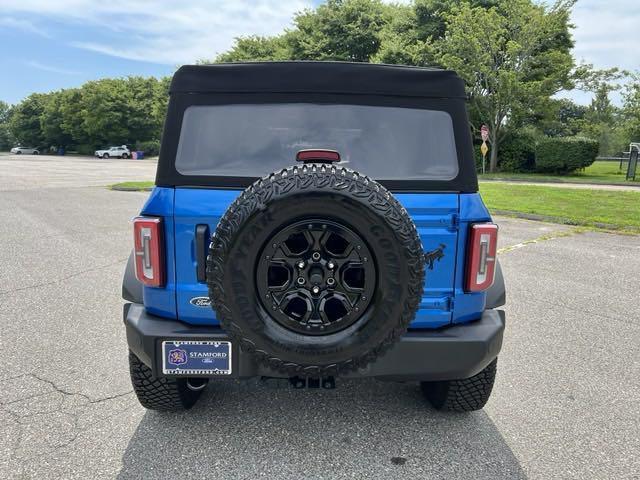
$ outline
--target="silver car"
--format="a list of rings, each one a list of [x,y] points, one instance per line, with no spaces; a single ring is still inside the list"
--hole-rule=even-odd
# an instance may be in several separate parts
[[[130,158],[131,154],[130,150],[125,145],[120,146],[113,146],[108,149],[98,150],[95,151],[94,154],[96,157],[103,158],[107,159],[111,157],[124,158]]]
[[[24,154],[38,155],[39,154],[39,150],[35,148],[30,147],[26,147],[18,146],[11,149],[10,152],[17,155]]]

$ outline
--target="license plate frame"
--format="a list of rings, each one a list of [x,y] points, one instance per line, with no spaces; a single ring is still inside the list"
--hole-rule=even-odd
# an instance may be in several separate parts
[[[229,376],[232,372],[232,345],[230,341],[210,340],[166,340],[161,343],[162,361],[162,370],[164,375],[189,376],[205,375],[210,376]]]

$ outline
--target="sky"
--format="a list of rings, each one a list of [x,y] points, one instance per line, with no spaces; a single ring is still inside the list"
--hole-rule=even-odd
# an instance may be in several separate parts
[[[78,86],[89,80],[132,75],[155,76],[169,75],[180,65],[215,56],[231,47],[235,37],[246,35],[274,35],[289,27],[294,13],[318,5],[319,0],[13,0],[0,0],[0,60],[4,71],[0,78],[0,100],[16,103],[32,92],[44,92]],[[631,34],[640,24],[640,0],[579,0],[573,11],[575,58],[602,68],[617,67],[634,70],[640,69],[640,36]],[[562,94],[581,103],[588,103],[591,95],[581,92]]]

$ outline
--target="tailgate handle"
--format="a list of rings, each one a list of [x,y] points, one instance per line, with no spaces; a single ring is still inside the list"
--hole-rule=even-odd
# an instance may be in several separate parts
[[[205,224],[196,225],[196,263],[197,261],[196,272],[197,281],[201,283],[206,282],[206,262],[208,245],[207,244],[209,237],[209,227]]]

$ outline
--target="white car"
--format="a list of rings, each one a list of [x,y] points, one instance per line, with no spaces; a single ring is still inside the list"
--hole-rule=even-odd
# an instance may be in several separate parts
[[[131,154],[130,150],[124,145],[120,146],[113,146],[108,149],[100,150],[96,150],[94,154],[97,157],[106,159],[111,157],[124,158],[130,158]]]
[[[18,146],[11,149],[10,152],[17,155],[24,154],[28,154],[37,155],[39,154],[39,150],[35,148]]]

